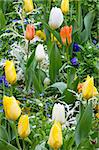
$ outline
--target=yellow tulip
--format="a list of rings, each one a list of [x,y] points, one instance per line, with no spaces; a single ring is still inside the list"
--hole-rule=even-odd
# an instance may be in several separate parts
[[[12,96],[13,97],[4,96],[3,99],[3,104],[6,118],[10,120],[14,120],[13,121],[17,120],[21,113],[21,110],[18,104],[16,99]]]
[[[32,12],[33,8],[34,10],[33,1],[31,0],[23,0],[24,2],[24,9],[26,13],[31,12]]]
[[[82,90],[82,94],[83,98],[87,99],[87,100],[93,97],[94,95],[95,97],[98,93],[98,92],[95,86],[94,85],[94,81],[93,77],[87,76],[87,78],[85,82],[83,84]]]
[[[62,128],[60,123],[59,122],[55,122],[52,127],[50,133],[48,143],[51,147],[55,150],[59,149],[62,145]]]
[[[61,9],[64,14],[68,13],[69,11],[69,0],[62,0],[61,5]]]
[[[46,41],[46,35],[43,31],[39,30],[37,31],[36,32],[36,36],[37,36],[42,40]]]
[[[30,128],[28,115],[21,115],[20,120],[19,118],[18,128],[18,132],[21,138],[26,138],[30,133]]]
[[[13,61],[10,61],[8,59],[5,63],[5,75],[7,80],[10,84],[14,84],[16,82],[17,78],[16,72]]]
[[[96,114],[96,118],[98,118],[99,120],[99,112],[97,113]]]

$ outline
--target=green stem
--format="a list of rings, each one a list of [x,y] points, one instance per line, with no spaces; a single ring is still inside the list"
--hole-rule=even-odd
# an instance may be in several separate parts
[[[14,129],[16,137],[16,142],[19,150],[22,150],[20,145],[18,135],[16,127],[16,124],[14,122]]]
[[[13,96],[13,86],[11,85],[10,91],[10,95]]]
[[[23,138],[23,150],[27,150],[25,148],[25,142]]]
[[[28,41],[27,50],[27,59],[28,61],[29,53],[29,45],[30,41]]]
[[[8,136],[9,136],[8,141],[10,144],[11,138],[10,125],[8,120]]]
[[[66,52],[67,64],[69,64],[69,55],[68,51],[69,49],[67,45],[66,47]]]
[[[77,16],[78,26],[80,29],[81,25],[81,0],[78,0],[77,5]]]

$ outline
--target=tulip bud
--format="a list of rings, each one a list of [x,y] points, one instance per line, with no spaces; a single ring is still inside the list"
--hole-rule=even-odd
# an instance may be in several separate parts
[[[45,59],[45,53],[44,48],[42,44],[38,44],[37,49],[36,47],[35,57],[38,62],[39,62]]]
[[[25,36],[27,40],[32,40],[34,37],[35,33],[35,29],[33,25],[32,24],[28,24],[26,28],[26,35]]]
[[[93,77],[87,76],[87,78],[85,82],[83,84],[82,90],[82,94],[83,98],[87,99],[87,100],[93,97],[94,96],[98,95],[98,92],[95,86],[94,87],[94,82]]]
[[[66,39],[67,41],[69,46],[72,42],[72,26],[68,27],[70,26],[65,26],[61,28],[60,33],[60,34],[63,44],[66,44]]]
[[[62,143],[62,128],[60,123],[59,122],[55,122],[52,127],[50,133],[48,143],[54,150],[58,150],[62,145],[63,141]]]
[[[77,87],[78,93],[81,93],[82,91],[83,83],[79,83]]]
[[[36,36],[40,38],[42,40],[46,41],[46,35],[43,31],[39,30],[37,31],[36,32]]]
[[[47,76],[44,80],[44,85],[47,86],[50,84],[50,80]]]
[[[5,65],[5,73],[6,79],[10,84],[14,84],[16,82],[17,78],[16,72],[13,61],[10,61],[8,60],[6,61],[4,67]]]
[[[18,123],[18,134],[19,134],[21,138],[26,138],[30,133],[30,128],[28,115],[21,115],[21,116]]]
[[[56,7],[53,7],[50,13],[49,22],[49,26],[53,29],[57,29],[58,28],[62,25],[63,21],[63,15],[61,9]]]
[[[61,5],[61,9],[64,14],[68,13],[69,11],[69,0],[62,0]]]
[[[59,103],[58,104],[54,104],[53,110],[52,113],[52,120],[54,120],[61,123],[61,124],[65,123],[65,110],[64,105],[63,105]]]
[[[14,121],[17,120],[21,113],[21,110],[16,100],[12,95],[12,97],[4,96],[3,99],[3,104],[6,118]]]
[[[23,0],[24,2],[24,9],[26,13],[33,11],[34,8],[32,0]]]

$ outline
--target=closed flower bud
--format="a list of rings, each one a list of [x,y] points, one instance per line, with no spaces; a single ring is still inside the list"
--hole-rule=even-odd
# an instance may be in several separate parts
[[[57,29],[58,28],[62,25],[63,21],[63,15],[61,9],[56,7],[53,7],[50,13],[49,22],[49,26],[53,29]]]
[[[25,36],[27,40],[32,40],[34,37],[35,33],[35,29],[33,25],[32,24],[28,24],[26,28],[26,32]]]
[[[64,105],[63,105],[59,103],[58,104],[54,104],[53,110],[52,113],[52,120],[54,120],[61,123],[61,124],[65,123],[65,110]]]
[[[50,80],[47,76],[44,80],[44,85],[47,86],[50,84]]]
[[[21,115],[21,116],[18,123],[18,134],[19,134],[21,138],[26,138],[30,133],[30,128],[28,115]]]
[[[45,59],[45,53],[44,48],[42,44],[38,44],[37,49],[36,47],[35,57],[38,62],[39,62]]]
[[[87,99],[87,100],[93,97],[94,96],[98,95],[98,92],[95,86],[94,85],[94,81],[93,77],[87,76],[87,78],[85,82],[83,84],[82,90],[82,94],[83,98]]]
[[[51,147],[52,148],[55,150],[57,150],[61,147],[63,142],[62,141],[62,128],[60,123],[59,122],[55,122],[52,127],[50,133],[48,143]]]
[[[24,9],[26,13],[33,11],[34,8],[32,0],[23,0],[24,2]]]
[[[40,38],[42,40],[46,41],[46,35],[43,31],[39,30],[37,31],[36,32],[36,36]]]
[[[62,0],[61,5],[61,9],[64,14],[68,13],[69,11],[69,0]]]
[[[5,73],[6,79],[10,84],[14,84],[16,82],[17,78],[16,72],[13,61],[10,61],[8,60],[6,61],[4,67],[5,65]]]
[[[3,104],[6,118],[10,120],[14,120],[13,121],[17,120],[21,113],[21,110],[18,104],[16,99],[12,96],[13,97],[4,96],[3,99]]]
[[[61,39],[64,45],[65,43],[66,45],[66,39],[67,41],[69,46],[72,42],[72,26],[68,27],[70,26],[65,26],[61,28],[60,33]]]

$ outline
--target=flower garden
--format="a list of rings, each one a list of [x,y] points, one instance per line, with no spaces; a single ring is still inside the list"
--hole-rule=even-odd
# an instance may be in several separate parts
[[[24,0],[0,0],[0,150],[99,150],[99,95],[98,91],[99,79],[99,60],[98,58],[99,54],[98,31],[98,13],[99,7],[98,0]]]

